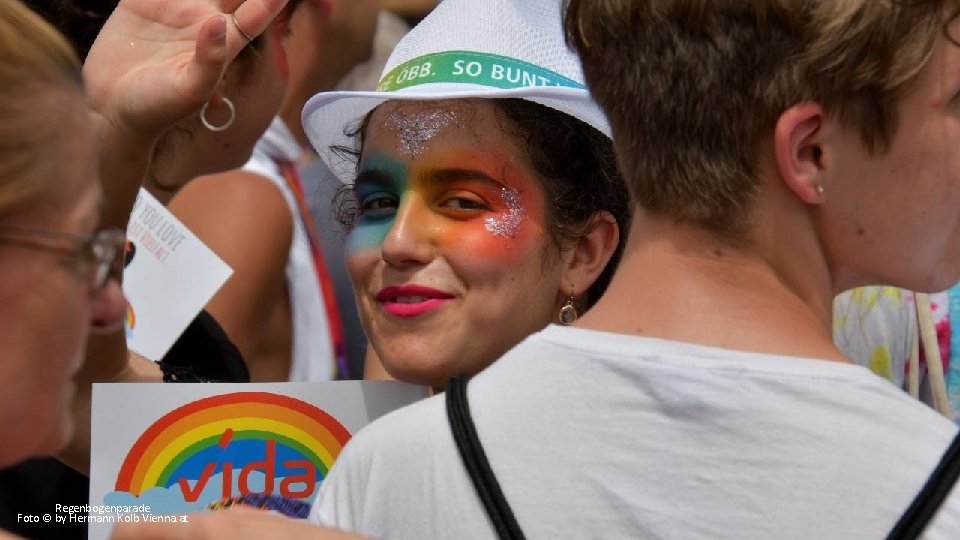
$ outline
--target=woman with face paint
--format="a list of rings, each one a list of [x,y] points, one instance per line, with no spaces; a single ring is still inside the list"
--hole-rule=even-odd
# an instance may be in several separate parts
[[[629,219],[626,188],[617,174],[607,121],[583,85],[579,62],[562,41],[559,1],[445,0],[398,44],[376,92],[336,92],[317,95],[305,106],[304,126],[311,143],[346,186],[336,207],[348,226],[347,263],[367,337],[388,372],[400,380],[443,388],[451,375],[479,373],[519,341],[553,323],[570,323],[603,293],[619,257]],[[355,435],[325,481],[313,517],[384,537],[430,537],[421,524],[385,529],[374,526],[397,485],[376,484],[381,481],[415,484],[431,472],[387,460],[363,471],[373,479],[364,498],[363,524],[336,513],[347,508],[352,490],[362,488],[350,478],[367,453],[388,447],[366,436],[366,429]],[[442,459],[432,465],[439,474],[462,474],[462,463]],[[282,532],[248,525],[242,532],[282,538]],[[227,517],[210,514],[210,532],[232,524]],[[414,406],[436,404],[431,399]]]
[[[552,323],[570,323],[602,294],[619,254],[628,219],[626,190],[615,169],[615,161],[605,119],[583,87],[577,59],[564,47],[557,22],[550,40],[544,39],[537,55],[519,48],[513,40],[442,32],[432,23],[465,6],[448,1],[399,43],[376,92],[337,92],[318,95],[306,105],[304,117],[309,138],[329,165],[348,185],[338,204],[341,220],[348,226],[347,263],[367,337],[387,372],[395,379],[442,388],[452,375],[477,373],[524,338]],[[509,2],[498,2],[504,10],[520,10]],[[357,136],[352,146],[344,138],[344,131]],[[559,5],[545,6],[559,13]]]

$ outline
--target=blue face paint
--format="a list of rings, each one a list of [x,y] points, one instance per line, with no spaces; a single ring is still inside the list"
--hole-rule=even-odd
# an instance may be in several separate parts
[[[393,224],[396,213],[407,185],[407,169],[404,164],[383,154],[372,152],[361,161],[361,165],[354,191],[358,205],[357,220],[353,229],[347,237],[346,249],[348,254],[362,250],[379,249]]]

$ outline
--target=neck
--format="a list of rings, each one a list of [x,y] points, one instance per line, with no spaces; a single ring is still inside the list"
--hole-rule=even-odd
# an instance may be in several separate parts
[[[794,227],[780,227],[775,223],[791,220],[783,217],[752,229],[764,234],[753,234],[747,241],[735,245],[695,226],[637,210],[623,259],[605,295],[577,324],[587,328],[659,338],[745,351],[845,361],[844,356],[832,343],[832,294],[828,270],[812,228],[805,236]]]
[[[169,202],[187,182],[205,173],[204,171],[195,171],[189,167],[191,160],[164,159],[155,159],[143,182],[143,187],[160,202],[166,206]]]
[[[300,102],[299,107],[295,105],[290,105],[285,101],[278,114],[288,128],[302,147],[309,146],[309,142],[306,136],[304,128],[302,126],[300,115],[305,102]]]
[[[305,104],[315,94],[334,90],[345,71],[337,69],[329,63],[324,63],[325,69],[320,73],[311,73],[312,78],[301,77],[291,79],[284,99],[280,107],[278,115],[288,127],[301,145],[309,147],[309,143],[302,125],[301,115]]]

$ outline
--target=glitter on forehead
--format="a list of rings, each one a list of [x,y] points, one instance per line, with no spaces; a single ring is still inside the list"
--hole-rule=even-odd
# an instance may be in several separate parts
[[[387,118],[388,125],[396,131],[400,140],[400,149],[412,158],[418,156],[422,149],[423,144],[433,138],[444,128],[454,122],[456,116],[452,111],[444,110],[436,110],[405,114],[395,110]]]
[[[504,187],[501,191],[501,195],[505,204],[508,209],[507,213],[501,218],[486,218],[485,223],[486,229],[495,236],[515,238],[519,232],[522,221],[526,215],[522,206],[519,193],[516,189]]]

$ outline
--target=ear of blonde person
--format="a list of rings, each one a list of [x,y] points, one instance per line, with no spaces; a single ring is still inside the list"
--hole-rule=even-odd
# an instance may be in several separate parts
[[[119,523],[111,536],[111,540],[200,540],[229,538],[233,540],[258,540],[264,538],[310,540],[350,540],[368,538],[344,531],[325,528],[302,520],[294,519],[271,512],[240,507],[225,511],[186,515],[185,523]]]

